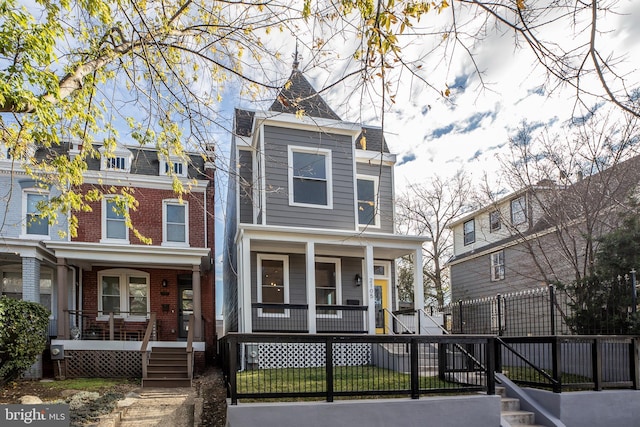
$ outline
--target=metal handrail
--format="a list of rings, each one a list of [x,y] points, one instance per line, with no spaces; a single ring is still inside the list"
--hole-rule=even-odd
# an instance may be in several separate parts
[[[422,308],[418,310],[421,311],[422,311],[426,317],[428,319],[433,323],[445,334],[449,334],[449,331],[448,331],[441,325],[437,323],[435,319],[429,314],[428,314],[424,308]]]
[[[143,339],[140,350],[142,359],[142,364],[143,378],[147,378],[147,369],[149,358],[150,351],[147,349],[150,338],[155,327],[156,319],[156,313],[152,311]]]
[[[388,313],[390,314],[391,318],[392,318],[398,322],[407,332],[411,334],[415,334],[417,332],[412,332],[410,328],[408,327],[399,319],[389,310],[386,308],[383,309],[383,310]],[[389,328],[389,329],[393,334],[393,328]]]
[[[194,363],[193,358],[194,357],[193,346],[194,332],[193,332],[195,320],[194,314],[190,314],[189,317],[188,324],[187,347],[186,346],[187,357],[187,361],[188,375],[189,379],[193,379],[193,367]]]
[[[556,379],[554,378],[542,369],[536,366],[523,355],[513,348],[499,337],[496,337],[496,342],[500,343],[503,346],[508,350],[533,369],[540,374],[549,381],[550,381],[553,386],[557,386],[561,383]],[[498,371],[498,368],[493,370]]]

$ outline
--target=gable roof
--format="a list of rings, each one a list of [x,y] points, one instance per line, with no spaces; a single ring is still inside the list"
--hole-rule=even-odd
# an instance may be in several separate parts
[[[389,153],[389,150],[381,128],[374,127],[362,126],[362,130],[356,139],[356,149],[364,149],[368,151],[380,153]],[[365,140],[365,145],[363,148],[362,140],[364,136]]]
[[[289,79],[283,86],[269,110],[275,112],[295,114],[299,111],[303,111],[306,116],[328,119],[341,120],[339,116],[333,111],[301,73],[298,69],[294,69]]]

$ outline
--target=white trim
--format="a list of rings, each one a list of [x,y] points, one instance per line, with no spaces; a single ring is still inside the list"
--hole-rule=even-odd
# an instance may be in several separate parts
[[[263,303],[262,298],[262,260],[275,261],[281,261],[283,264],[283,291],[284,293],[283,304],[289,304],[289,258],[287,255],[265,254],[257,254],[257,271],[256,276],[257,298],[257,303]],[[283,314],[275,313],[265,313],[259,308],[258,313],[258,317],[279,317],[290,318],[290,309],[285,309]]]
[[[28,196],[30,195],[41,196],[48,200],[50,195],[49,191],[41,188],[33,187],[22,189],[21,200],[22,209],[21,212],[21,233],[19,236],[20,239],[33,240],[50,240],[51,225],[48,222],[48,218],[42,218],[41,220],[47,222],[47,234],[27,234]]]
[[[83,175],[85,184],[98,184],[108,186],[116,186],[121,187],[125,186],[134,187],[143,187],[146,189],[173,190],[173,178],[169,176],[138,175],[118,172],[116,177],[109,171],[86,171]],[[194,193],[204,193],[209,184],[209,180],[201,180],[185,178],[178,178],[184,185],[189,187],[189,192]]]
[[[141,341],[126,341],[78,340],[64,340],[52,339],[51,345],[63,345],[65,350],[87,350],[110,351],[133,351],[140,352]],[[157,346],[177,348],[186,348],[187,341],[154,341],[152,345]],[[201,341],[195,341],[192,343],[194,351],[201,352],[205,351],[205,342]]]
[[[144,278],[146,281],[146,313],[150,313],[150,274],[143,271],[133,269],[121,268],[112,269],[100,270],[97,275],[98,312],[103,312],[102,291],[102,278],[105,276],[114,277],[118,277],[119,283],[119,297],[120,301],[119,306],[121,312],[130,312],[129,301],[129,277]],[[116,314],[115,317],[122,318],[131,321],[143,321],[147,319],[147,315],[142,316],[138,315],[132,315],[129,313]],[[106,320],[110,317],[106,314],[98,315],[98,320]]]
[[[164,199],[162,209],[162,224],[163,236],[161,246],[183,247],[189,247],[189,205],[187,201],[176,199]],[[176,206],[180,206],[184,208],[184,231],[185,239],[183,242],[171,241],[167,240],[168,231],[167,230],[167,208],[169,205]]]
[[[336,299],[335,303],[331,304],[321,304],[324,305],[335,305],[337,306],[342,305],[342,288],[341,265],[341,258],[327,257],[320,257],[316,256],[314,262],[314,270],[315,266],[318,262],[323,263],[329,263],[335,265],[335,273]],[[316,314],[316,318],[342,318],[342,311],[337,311],[336,314]],[[317,274],[316,274],[314,286],[314,291],[318,290]],[[316,306],[319,304],[316,297]]]
[[[101,231],[101,236],[100,243],[125,244],[129,245],[129,229],[126,224],[126,219],[123,218],[123,224],[125,228],[125,239],[109,238],[107,235],[107,215],[108,203],[112,200],[116,199],[116,195],[110,196],[112,195],[103,197],[101,204],[101,222],[102,226]],[[128,212],[128,206],[127,209]]]
[[[172,177],[174,176],[186,178],[188,175],[188,161],[184,158],[180,156],[172,155],[168,156],[162,155],[158,152],[159,167],[158,172],[159,176],[168,176]],[[176,169],[180,169],[180,171],[176,171]]]
[[[360,174],[356,174],[356,185],[355,189],[356,197],[356,208],[357,216],[356,220],[358,224],[359,228],[369,228],[380,229],[381,227],[380,211],[379,198],[379,177],[370,175]],[[373,181],[374,185],[374,201],[373,199],[374,207],[374,220],[373,224],[361,224],[359,221],[359,206],[360,200],[359,198],[357,182],[358,180],[369,181]]]
[[[260,126],[267,125],[277,127],[284,127],[290,129],[296,129],[317,131],[335,134],[340,134],[357,136],[362,130],[361,124],[347,122],[340,120],[322,118],[305,116],[300,117],[294,114],[286,113],[280,113],[256,111],[254,117],[254,123],[260,122]]]
[[[324,209],[333,209],[332,172],[332,153],[330,149],[312,148],[299,146],[287,145],[288,157],[288,191],[289,205],[294,206]],[[327,205],[318,204],[295,202],[294,197],[294,179],[293,154],[296,153],[301,153],[316,154],[324,157],[325,179],[323,180],[319,179],[315,181],[322,181],[326,184],[327,201]]]
[[[103,145],[98,150],[100,154],[100,171],[106,171],[122,173],[129,173],[133,158],[133,153],[128,149],[118,144],[113,150],[109,150]],[[114,162],[118,163],[121,158],[123,163],[122,167],[110,167],[110,163]]]
[[[389,166],[393,167],[396,162],[396,155],[388,153],[381,153],[378,151],[368,151],[360,149],[355,149],[356,162],[376,166],[381,165]]]
[[[493,282],[500,281],[505,279],[505,258],[504,249],[500,249],[489,254],[490,256],[490,280]],[[496,270],[496,267],[502,267],[498,275],[495,274]],[[502,262],[500,264],[500,258]]]
[[[259,148],[256,157],[256,162],[255,168],[257,176],[256,182],[260,181],[260,187],[255,190],[260,193],[258,196],[261,201],[256,208],[256,222],[261,210],[262,214],[261,221],[262,225],[267,225],[267,214],[266,191],[266,175],[265,168],[266,156],[264,146],[264,127],[261,123],[259,130]],[[259,156],[260,160],[258,163],[258,157]]]

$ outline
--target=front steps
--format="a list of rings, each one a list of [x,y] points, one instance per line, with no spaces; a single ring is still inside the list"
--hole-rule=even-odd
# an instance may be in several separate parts
[[[501,395],[501,418],[508,423],[509,426],[514,427],[520,426],[539,427],[544,427],[539,425],[535,424],[535,414],[532,412],[520,410],[520,400],[516,398],[511,398],[506,396],[506,391],[504,387],[496,387],[496,394]]]
[[[142,379],[142,388],[165,387],[191,387],[192,383],[188,370],[188,355],[185,348],[163,347],[152,347],[147,368],[147,376]]]

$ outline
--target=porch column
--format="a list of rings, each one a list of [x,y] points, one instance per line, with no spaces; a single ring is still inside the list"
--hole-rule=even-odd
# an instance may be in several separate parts
[[[202,324],[201,301],[201,290],[200,269],[200,265],[193,265],[192,270],[192,280],[193,302],[194,326],[194,341],[202,341]]]
[[[419,317],[421,311],[424,307],[424,290],[422,269],[423,259],[422,248],[421,246],[415,250],[414,259],[415,259],[413,272],[414,274],[414,309],[419,310],[418,313]]]
[[[238,259],[238,280],[237,284],[238,294],[238,332],[252,333],[252,315],[251,294],[252,290],[251,277],[251,264],[250,239],[243,235],[240,241]],[[261,274],[259,270],[261,266],[257,266],[258,274]]]
[[[364,268],[364,276],[363,281],[365,285],[367,292],[366,296],[368,309],[367,313],[368,327],[368,334],[376,334],[376,315],[375,296],[373,262],[373,248],[370,244],[365,247]]]
[[[66,311],[68,310],[67,272],[66,260],[63,258],[57,258],[57,339],[68,339],[69,336],[67,328],[69,315]]]
[[[316,299],[315,284],[316,280],[315,275],[315,246],[314,242],[306,242],[306,287],[308,310],[308,331],[311,335],[317,333],[316,314]]]
[[[40,262],[37,258],[29,257],[24,257],[21,259],[22,263],[22,299],[26,301],[40,303]]]

